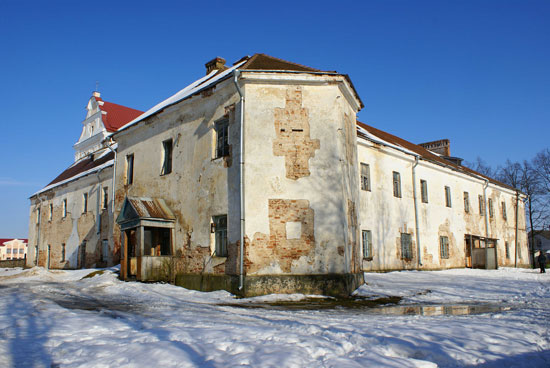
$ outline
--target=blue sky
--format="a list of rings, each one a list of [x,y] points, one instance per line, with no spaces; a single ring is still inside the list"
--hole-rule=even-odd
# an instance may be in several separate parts
[[[251,2],[205,1],[109,2],[0,0],[0,74],[0,120],[3,136],[0,179],[0,237],[26,237],[28,230],[29,197],[73,162],[73,145],[79,137],[86,104],[98,80],[103,99],[138,109],[146,110],[204,74],[204,62],[221,55],[231,64],[243,56],[260,52],[317,68],[349,74],[365,105],[358,117],[362,121],[416,143],[445,138],[451,139],[451,153],[470,161],[479,156],[494,166],[510,160],[530,159],[537,152],[550,146],[550,1],[377,1]]]

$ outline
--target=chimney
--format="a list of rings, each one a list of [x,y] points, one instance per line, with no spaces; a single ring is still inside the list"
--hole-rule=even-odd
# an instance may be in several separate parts
[[[222,71],[228,68],[225,66],[226,60],[220,57],[216,57],[210,61],[205,64],[206,69],[206,73],[207,75],[214,70]]]
[[[441,140],[423,143],[417,144],[420,146],[435,153],[439,154],[443,156],[450,156],[450,141],[447,139],[443,139]]]
[[[93,92],[93,97],[100,98],[100,92],[96,91]]]

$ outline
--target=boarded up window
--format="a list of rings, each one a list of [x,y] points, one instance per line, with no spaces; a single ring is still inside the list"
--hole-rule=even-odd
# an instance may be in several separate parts
[[[449,186],[445,186],[445,199],[446,207],[452,207],[451,196],[451,190]]]
[[[464,211],[467,213],[471,212],[470,211],[469,194],[468,192],[464,192]]]
[[[427,181],[425,180],[420,180],[421,192],[421,199],[423,203],[428,203],[428,194]]]
[[[448,259],[449,257],[449,240],[447,236],[440,236],[440,255],[441,259]]]
[[[363,256],[363,258],[370,260],[371,260],[373,256],[372,249],[372,234],[370,230],[363,230],[362,233]]]
[[[215,229],[215,255],[221,257],[227,257],[227,215],[222,215],[220,216],[214,216],[213,221]]]
[[[393,174],[393,193],[395,197],[400,198],[401,198],[401,190],[400,177],[400,173],[394,171]]]
[[[401,233],[401,258],[407,260],[409,260],[413,258],[412,249],[412,238],[411,234],[405,233]]]
[[[369,164],[361,163],[361,190],[367,191],[371,191],[370,176],[370,168]]]

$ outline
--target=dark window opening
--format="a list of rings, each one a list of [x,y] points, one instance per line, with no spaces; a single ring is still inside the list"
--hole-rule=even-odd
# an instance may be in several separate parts
[[[171,173],[172,171],[172,159],[173,143],[172,139],[164,141],[163,142],[163,153],[164,151],[163,164],[161,174],[162,175],[166,175]]]
[[[214,216],[213,220],[215,232],[215,256],[226,257],[228,253],[227,252],[227,215],[222,215],[220,216]]]
[[[413,258],[412,245],[412,235],[407,233],[401,233],[401,259],[407,260],[411,260]]]
[[[420,180],[421,190],[421,199],[423,203],[428,203],[428,196],[427,181],[425,180]]]
[[[103,189],[103,194],[102,209],[107,209],[108,205],[108,189],[109,188],[105,187]]]
[[[83,213],[86,213],[88,209],[88,195],[89,194],[85,193],[83,195]]]
[[[62,244],[61,255],[61,262],[65,262],[66,256],[66,247],[65,243]]]
[[[144,227],[144,255],[149,256],[166,256],[171,255],[171,248],[170,229],[166,228]]]
[[[224,157],[229,155],[228,132],[228,121],[229,120],[225,119],[215,124],[216,138],[216,158]]]
[[[133,182],[134,161],[134,155],[132,154],[130,154],[126,156],[126,180],[126,184],[132,184]]]
[[[360,164],[361,170],[361,190],[368,191],[372,190],[371,189],[370,178],[370,167],[368,164],[362,163]]]

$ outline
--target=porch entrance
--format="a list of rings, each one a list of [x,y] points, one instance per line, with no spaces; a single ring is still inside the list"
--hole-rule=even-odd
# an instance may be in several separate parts
[[[469,234],[465,234],[465,266],[469,268],[486,269],[498,269],[497,254],[497,243],[498,239],[488,238]]]
[[[135,279],[143,281],[161,281],[170,276],[172,262],[173,248],[173,235],[175,218],[163,199],[139,198],[127,197],[117,220],[121,229],[122,243],[121,275],[123,279]]]

